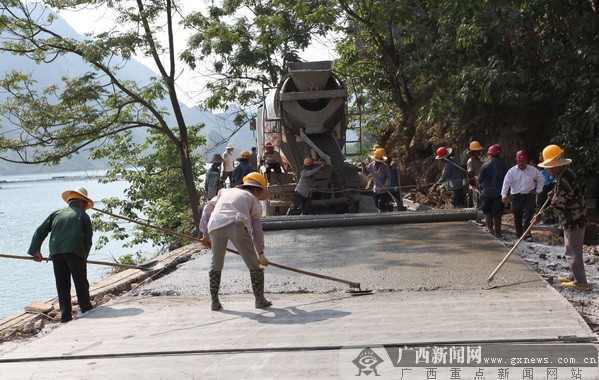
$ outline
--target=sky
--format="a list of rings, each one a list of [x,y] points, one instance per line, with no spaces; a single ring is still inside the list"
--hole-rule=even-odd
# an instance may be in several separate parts
[[[95,8],[87,8],[73,12],[62,11],[58,13],[64,18],[79,34],[93,33],[97,33],[114,28],[116,21],[115,14],[107,11]],[[179,62],[178,67],[181,73],[177,81],[178,90],[180,95],[180,100],[187,105],[191,107],[196,106],[201,99],[207,95],[203,90],[208,77],[198,71],[193,72],[183,64]],[[301,55],[306,61],[335,60],[335,53],[329,41],[323,39],[315,43]],[[185,31],[177,25],[177,29],[175,33],[176,45],[179,49],[178,54],[185,48],[186,42],[189,35],[189,31]],[[181,0],[185,13],[200,10],[203,6],[203,2],[196,0]],[[149,59],[142,57],[136,57],[137,60],[145,65],[152,70],[156,72],[154,63]]]

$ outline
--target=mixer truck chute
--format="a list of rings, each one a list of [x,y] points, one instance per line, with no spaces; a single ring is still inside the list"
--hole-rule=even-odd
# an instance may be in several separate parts
[[[321,206],[330,206],[337,212],[358,212],[361,195],[359,190],[361,182],[357,167],[345,161],[342,149],[346,142],[347,118],[347,91],[345,86],[333,72],[333,61],[328,61],[295,63],[289,65],[289,73],[283,77],[276,88],[269,91],[266,95],[264,103],[258,110],[255,124],[257,133],[260,158],[264,156],[264,145],[267,141],[271,142],[280,153],[285,172],[280,177],[280,185],[278,179],[269,184],[270,197],[265,208],[267,215],[286,213],[291,204],[295,182],[299,178],[304,158],[309,157],[327,162],[330,166],[316,175],[312,195],[312,204],[314,208]]]

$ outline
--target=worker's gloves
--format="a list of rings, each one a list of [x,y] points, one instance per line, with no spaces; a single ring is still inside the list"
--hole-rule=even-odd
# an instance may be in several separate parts
[[[201,240],[202,245],[207,248],[211,248],[211,243],[210,236],[207,234],[203,236]]]
[[[263,252],[261,254],[260,252],[258,259],[259,257],[259,264],[263,266],[268,266],[269,264],[269,263],[265,256]]]

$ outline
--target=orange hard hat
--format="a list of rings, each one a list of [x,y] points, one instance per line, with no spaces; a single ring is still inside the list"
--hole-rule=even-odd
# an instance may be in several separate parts
[[[472,141],[469,146],[469,150],[472,151],[478,151],[483,150],[483,148],[479,142],[477,141]]]
[[[304,159],[303,164],[305,166],[313,165],[314,164],[314,160],[310,157],[308,157]]]

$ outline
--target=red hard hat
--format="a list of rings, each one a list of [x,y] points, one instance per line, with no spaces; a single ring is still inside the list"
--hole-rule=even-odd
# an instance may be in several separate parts
[[[265,143],[264,145],[267,147],[272,146],[273,146],[272,142],[268,141],[266,142]]]
[[[439,160],[444,158],[451,154],[452,150],[451,148],[441,147],[437,149],[435,158]]]
[[[488,149],[487,154],[492,155],[499,155],[501,152],[501,148],[497,145],[491,145]]]
[[[528,154],[526,150],[521,150],[516,153],[516,160],[523,160],[527,161],[528,159]]]

